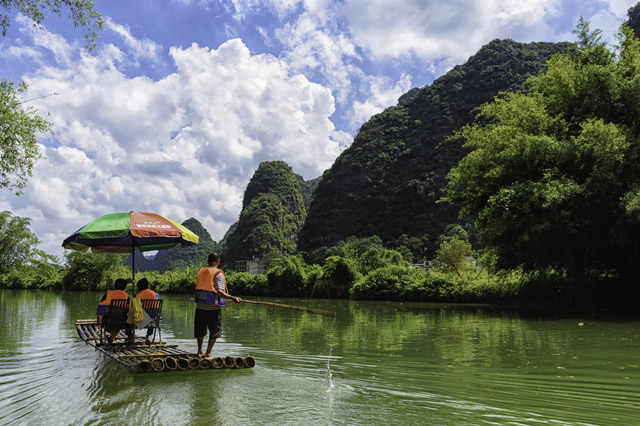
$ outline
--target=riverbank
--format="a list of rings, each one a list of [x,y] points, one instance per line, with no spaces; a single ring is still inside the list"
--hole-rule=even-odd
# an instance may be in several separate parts
[[[299,297],[317,299],[341,299],[410,302],[493,304],[508,306],[540,306],[585,308],[591,310],[604,309],[635,310],[635,302],[640,295],[638,289],[612,279],[583,282],[579,285],[573,284],[559,273],[525,274],[515,272],[490,274],[483,270],[467,269],[460,274],[398,265],[389,265],[374,269],[365,275],[350,267],[344,258],[335,259],[327,266],[307,265],[292,257],[268,270],[265,274],[252,275],[248,273],[230,271],[226,273],[229,289],[232,294],[242,296],[279,297]],[[26,266],[18,270],[14,270],[0,277],[0,288],[54,290],[88,290],[103,291],[112,286],[116,278],[124,277],[131,281],[131,271],[121,266],[106,271],[99,282],[81,279],[82,285],[67,287],[63,284],[73,280],[68,276],[69,272],[63,268]],[[165,272],[149,271],[136,273],[136,279],[147,278],[159,293],[179,294],[192,292],[199,267],[189,267]]]

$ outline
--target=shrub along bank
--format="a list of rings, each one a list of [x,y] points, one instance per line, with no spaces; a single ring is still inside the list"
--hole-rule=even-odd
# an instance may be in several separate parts
[[[562,272],[551,271],[528,274],[516,271],[489,274],[488,268],[473,265],[470,260],[451,259],[450,253],[437,258],[433,270],[410,266],[397,251],[372,246],[363,252],[352,250],[347,246],[341,255],[328,256],[322,265],[306,263],[301,254],[283,256],[272,260],[266,273],[256,275],[228,270],[226,275],[230,292],[235,295],[246,296],[324,298],[349,298],[361,300],[412,301],[421,302],[539,304],[585,304],[593,300],[600,302],[606,295],[601,294],[605,284],[610,288],[615,288],[604,280],[581,286],[579,294]],[[117,278],[131,279],[131,270],[123,264],[121,256],[71,253],[64,268],[45,264],[23,266],[0,276],[0,288],[12,288],[66,290],[104,290],[111,287]],[[145,277],[152,283],[152,288],[161,293],[192,293],[199,265],[174,269],[166,272],[149,271],[136,273],[136,280]]]

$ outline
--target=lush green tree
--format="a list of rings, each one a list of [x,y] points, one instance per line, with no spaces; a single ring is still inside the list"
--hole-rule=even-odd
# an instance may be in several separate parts
[[[32,263],[22,265],[5,273],[0,274],[0,288],[33,289],[44,289],[48,290],[53,289],[57,290],[61,288],[61,283],[63,274],[63,270],[57,265],[53,265],[46,261],[38,260]]]
[[[12,215],[10,211],[2,211],[0,215],[0,287],[13,288],[59,288],[61,281],[60,267],[56,258],[37,249],[38,239],[30,230],[31,219]]]
[[[42,156],[37,143],[37,134],[50,132],[51,124],[37,114],[37,110],[32,107],[24,107],[20,97],[28,88],[24,82],[17,87],[11,81],[1,80],[0,85],[0,188],[11,188],[19,195],[31,176],[35,162]]]
[[[408,262],[403,257],[401,253],[396,250],[383,249],[379,249],[375,247],[371,247],[357,259],[358,270],[361,274],[365,275],[374,270],[392,265],[408,267]]]
[[[105,279],[111,270],[117,269],[123,262],[125,255],[105,253],[95,254],[88,252],[71,251],[65,254],[66,265],[64,266],[65,274],[62,281],[63,288],[69,290],[90,290],[105,289],[106,285]]]
[[[342,246],[343,254],[346,257],[355,260],[363,254],[372,248],[379,250],[383,250],[383,241],[376,235],[371,235],[373,236],[359,238],[352,235],[345,240],[344,246]]]
[[[529,80],[522,92],[505,94],[479,108],[476,120],[456,134],[470,151],[450,173],[446,199],[462,206],[462,214],[475,217],[482,242],[497,255],[499,267],[532,270],[553,268],[567,271],[576,281],[588,274],[627,273],[634,269],[640,250],[636,236],[640,230],[640,171],[637,166],[640,158],[640,44],[628,27],[622,27],[619,36],[620,44],[618,50],[610,50],[600,39],[599,31],[591,31],[587,22],[581,20],[575,32],[580,38],[572,53],[555,55],[549,62],[547,70]]]
[[[83,35],[89,48],[94,48],[98,30],[102,29],[105,22],[100,13],[94,11],[94,0],[1,0],[0,7],[8,13],[15,10],[21,13],[31,20],[37,27],[46,19],[45,13],[50,12],[59,16],[70,18],[76,28],[82,28],[84,31]],[[2,35],[5,36],[10,24],[10,18],[8,14],[0,13],[0,27],[2,30]]]
[[[19,195],[31,176],[34,164],[41,156],[37,143],[38,134],[50,132],[52,124],[37,114],[37,109],[25,105],[20,98],[27,90],[27,85],[23,82],[16,87],[13,82],[2,79],[0,83],[0,188],[9,187]],[[104,21],[101,15],[95,11],[93,0],[1,0],[0,10],[4,9],[8,13],[15,10],[27,16],[37,26],[44,20],[46,11],[70,18],[75,26],[83,28],[88,49],[94,48],[98,30],[102,28]],[[11,20],[8,14],[0,13],[0,26],[4,37],[7,32]]]
[[[236,272],[230,271],[229,273],[225,273],[229,290],[232,294],[242,296],[251,295],[262,296],[267,295],[268,285],[268,280],[266,274],[260,274],[254,275],[247,272]]]
[[[437,242],[439,247],[441,246],[443,242],[446,242],[456,238],[463,241],[469,241],[469,234],[462,225],[458,224],[450,224],[445,227],[443,234],[439,237]]]
[[[471,244],[467,241],[462,240],[456,237],[454,237],[447,241],[443,241],[436,253],[435,261],[435,265],[437,268],[447,272],[454,272],[459,276],[461,276],[460,272],[471,264],[470,262],[470,258],[473,254]]]
[[[383,300],[410,300],[415,301],[427,299],[428,293],[425,285],[426,273],[420,270],[397,265],[391,265],[386,267],[376,269],[370,272],[363,278],[359,280],[350,290],[351,297],[358,299]]]
[[[32,261],[37,253],[35,247],[39,242],[38,237],[30,230],[31,218],[15,216],[9,211],[2,211],[0,214],[0,273],[5,273]]]
[[[348,297],[350,289],[361,276],[355,261],[351,259],[339,256],[329,256],[326,260],[322,268],[322,274],[316,281],[313,287],[313,296],[317,297],[334,298],[344,298]]]
[[[431,244],[427,235],[415,236],[410,237],[406,234],[402,234],[392,243],[390,247],[402,253],[405,259],[410,262],[420,262],[426,259],[428,254],[428,248]]]
[[[268,283],[268,293],[272,295],[288,296],[295,297],[304,295],[307,279],[305,271],[305,264],[300,255],[290,256],[286,255],[272,261],[273,266],[266,272]]]

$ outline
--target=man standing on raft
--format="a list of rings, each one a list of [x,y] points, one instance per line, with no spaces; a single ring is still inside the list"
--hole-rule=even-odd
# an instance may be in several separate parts
[[[242,299],[229,295],[226,286],[226,281],[223,271],[217,268],[220,263],[220,256],[216,253],[211,253],[208,257],[208,266],[201,268],[197,275],[195,295],[196,309],[194,325],[194,334],[198,344],[198,356],[203,356],[202,350],[203,340],[208,328],[209,332],[209,339],[204,357],[210,357],[212,349],[217,338],[221,336],[222,331],[220,306],[223,299],[230,299],[237,303],[241,303]]]

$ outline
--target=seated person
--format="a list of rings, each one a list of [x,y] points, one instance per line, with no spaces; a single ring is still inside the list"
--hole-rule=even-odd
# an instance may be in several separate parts
[[[158,300],[159,297],[158,293],[150,289],[148,280],[145,278],[141,278],[137,283],[138,292],[135,297],[141,299],[147,299]],[[150,341],[150,338],[153,333],[153,325],[151,324],[147,326],[147,332],[145,342],[147,345]],[[156,320],[155,316],[152,320]]]
[[[100,323],[101,323],[108,314],[108,309],[112,300],[123,299],[128,299],[129,298],[128,294],[124,291],[126,288],[126,280],[120,278],[115,281],[115,290],[107,290],[98,306],[97,315]],[[110,333],[108,339],[109,343],[113,343],[120,329],[116,330],[105,330]],[[133,330],[129,327],[125,327],[129,342],[133,340]]]

